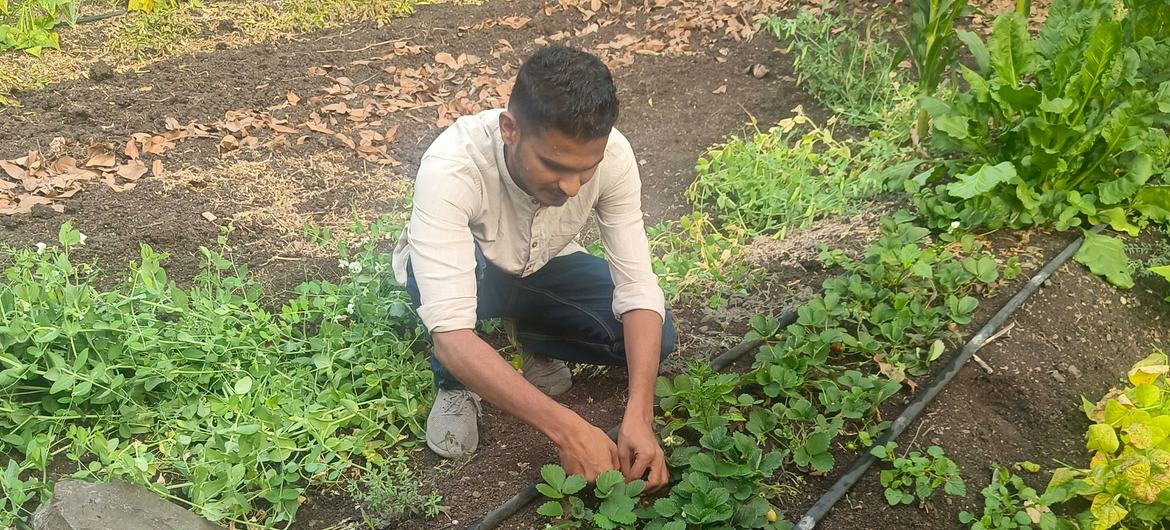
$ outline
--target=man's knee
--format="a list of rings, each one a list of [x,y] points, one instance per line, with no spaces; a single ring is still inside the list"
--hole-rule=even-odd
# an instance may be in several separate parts
[[[674,319],[671,312],[667,309],[662,329],[662,333],[660,361],[665,361],[668,355],[676,350],[677,342],[677,332]]]

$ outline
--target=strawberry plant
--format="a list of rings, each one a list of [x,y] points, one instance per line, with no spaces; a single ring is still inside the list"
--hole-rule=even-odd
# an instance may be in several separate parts
[[[1095,404],[1086,401],[1083,409],[1093,424],[1088,428],[1086,448],[1094,454],[1087,469],[1060,468],[1055,471],[1043,497],[1044,503],[1053,504],[1081,498],[1089,502],[1089,507],[1074,517],[1078,528],[1161,529],[1170,515],[1170,391],[1170,363],[1165,353],[1157,351],[1134,365],[1128,373],[1129,387],[1112,391]]]
[[[1023,480],[1006,469],[994,467],[992,482],[980,492],[984,500],[983,513],[979,515],[964,511],[959,514],[960,523],[970,526],[970,530],[1031,530],[1035,528],[1056,528],[1056,517],[1047,506],[1042,503],[1036,491],[1025,484]]]
[[[966,487],[960,475],[958,466],[948,458],[939,446],[928,447],[926,454],[916,451],[911,451],[901,456],[895,455],[896,443],[890,442],[882,446],[876,446],[871,449],[871,454],[891,465],[891,469],[883,470],[880,475],[886,501],[892,506],[917,502],[923,503],[941,486],[946,494],[961,497],[966,495]]]

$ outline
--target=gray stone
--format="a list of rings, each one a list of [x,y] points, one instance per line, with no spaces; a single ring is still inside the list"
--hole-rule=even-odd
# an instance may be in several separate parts
[[[145,488],[122,481],[105,484],[97,484],[74,480],[63,480],[56,483],[51,500],[36,510],[32,518],[33,530],[125,530],[140,529],[163,530],[223,530],[222,528],[175,504],[158,496]]]

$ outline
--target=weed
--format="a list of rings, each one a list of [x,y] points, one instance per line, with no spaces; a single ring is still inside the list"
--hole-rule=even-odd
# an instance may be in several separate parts
[[[186,40],[199,34],[198,26],[187,11],[191,4],[180,4],[175,0],[165,0],[154,4],[148,9],[139,9],[138,12],[126,15],[125,20],[114,28],[106,45],[106,49],[115,56],[130,56],[140,59],[170,56]]]
[[[900,148],[892,135],[876,130],[861,142],[833,137],[833,120],[824,126],[817,125],[798,107],[791,118],[784,119],[766,132],[758,132],[747,138],[732,137],[725,145],[712,149],[700,159],[696,167],[697,178],[685,194],[698,209],[715,211],[725,226],[743,227],[752,235],[764,235],[783,238],[789,229],[809,226],[816,220],[827,215],[849,213],[861,200],[882,190],[887,182],[902,182],[919,162],[915,160],[906,161],[906,151]]]
[[[912,451],[900,456],[895,455],[896,443],[890,442],[883,446],[874,446],[870,453],[891,465],[892,469],[883,470],[880,475],[886,501],[892,506],[916,502],[924,503],[940,485],[946,494],[962,497],[966,495],[966,487],[959,473],[959,468],[953,461],[946,457],[942,448],[936,445],[929,447],[925,455],[917,451]]]
[[[704,213],[696,212],[679,219],[678,223],[660,223],[647,229],[652,255],[652,267],[669,302],[706,297],[708,307],[717,308],[727,304],[729,298],[734,295],[746,295],[748,289],[758,284],[762,276],[761,271],[753,271],[741,257],[748,240],[745,230],[734,226],[724,226],[722,230],[716,227]]]
[[[955,25],[957,18],[966,12],[967,0],[913,0],[911,4],[911,14],[909,28],[902,36],[918,75],[918,89],[920,94],[931,96],[936,93],[946,71],[951,65],[958,49],[960,34],[956,32]],[[928,131],[929,115],[920,108],[916,128],[916,138],[925,137]],[[978,38],[968,32],[962,32],[962,39]]]
[[[425,494],[421,492],[420,485],[413,471],[408,465],[409,453],[399,449],[389,458],[377,464],[359,480],[351,479],[346,485],[347,492],[360,503],[363,516],[367,524],[373,528],[384,528],[405,517],[416,516],[435,517],[441,512],[442,497],[435,491]]]
[[[858,126],[871,126],[895,123],[907,123],[914,88],[902,78],[898,65],[902,60],[902,51],[889,43],[877,20],[864,28],[864,35],[858,33],[851,21],[828,13],[817,14],[802,9],[794,18],[767,18],[765,23],[780,40],[788,43],[787,53],[796,53],[793,66],[797,73],[797,83],[835,113],[843,116],[847,123]],[[906,127],[894,127],[902,131]]]

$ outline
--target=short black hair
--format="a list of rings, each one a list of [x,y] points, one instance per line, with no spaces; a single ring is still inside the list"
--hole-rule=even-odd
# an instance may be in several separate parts
[[[592,140],[609,135],[618,116],[619,104],[612,76],[608,68],[596,56],[578,49],[562,46],[547,46],[538,51],[522,63],[508,103],[508,108],[523,126],[539,130],[554,129],[577,140]]]

